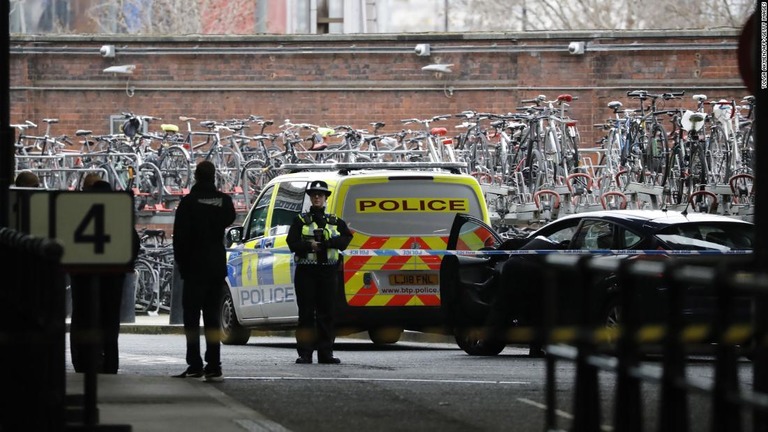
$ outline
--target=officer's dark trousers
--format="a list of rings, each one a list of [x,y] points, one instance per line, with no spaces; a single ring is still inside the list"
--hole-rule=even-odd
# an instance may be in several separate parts
[[[297,351],[300,356],[312,357],[313,350],[317,350],[319,358],[329,358],[333,356],[333,344],[335,338],[333,320],[334,291],[337,284],[337,275],[338,265],[297,265],[294,279],[299,316],[298,327],[296,331]]]
[[[218,281],[207,281],[194,278],[184,279],[182,296],[183,318],[184,328],[186,339],[186,361],[189,366],[197,371],[203,369],[203,362],[200,352],[200,313],[202,309],[206,347],[205,355],[206,369],[214,371],[221,367],[220,356],[220,340],[219,301],[221,294],[223,279]]]

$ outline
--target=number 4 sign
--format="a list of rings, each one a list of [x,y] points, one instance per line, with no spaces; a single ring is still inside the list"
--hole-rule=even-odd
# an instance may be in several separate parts
[[[132,259],[134,222],[133,199],[128,192],[63,192],[55,195],[51,217],[51,237],[59,240],[64,245],[64,252],[61,263],[66,266],[84,267],[123,266],[128,265]]]

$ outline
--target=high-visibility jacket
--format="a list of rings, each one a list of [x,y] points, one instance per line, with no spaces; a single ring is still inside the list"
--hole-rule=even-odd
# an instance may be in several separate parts
[[[324,214],[323,218],[325,222],[325,226],[321,228],[314,220],[310,213],[305,213],[300,216],[303,222],[301,233],[302,240],[307,241],[316,240],[315,233],[316,230],[322,230],[324,244],[328,244],[329,239],[340,236],[338,228],[338,218],[334,215]],[[330,247],[325,250],[326,259],[321,259],[323,254],[314,252],[309,252],[304,256],[295,255],[297,264],[334,264],[338,263],[339,257],[339,250]]]

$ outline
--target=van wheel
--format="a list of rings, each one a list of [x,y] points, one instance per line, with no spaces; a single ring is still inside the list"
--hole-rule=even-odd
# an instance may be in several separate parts
[[[377,345],[393,344],[399,341],[403,333],[403,329],[397,328],[388,327],[384,328],[369,329],[368,331],[369,337],[372,342]]]
[[[455,338],[457,345],[469,355],[480,356],[494,356],[499,354],[504,349],[506,345],[504,342],[484,338],[478,333],[482,333],[478,329],[466,328],[457,328],[455,331]]]
[[[238,322],[232,298],[228,288],[225,288],[222,297],[220,307],[220,324],[222,339],[222,343],[226,345],[246,345],[251,335],[250,330],[241,326]]]

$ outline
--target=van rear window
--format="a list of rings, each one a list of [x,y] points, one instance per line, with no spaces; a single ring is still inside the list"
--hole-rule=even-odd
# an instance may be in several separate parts
[[[353,230],[369,235],[404,235],[413,236],[448,235],[455,213],[468,213],[482,219],[481,203],[473,188],[465,184],[435,182],[431,179],[408,179],[377,183],[368,183],[350,186],[343,207],[343,218]]]

